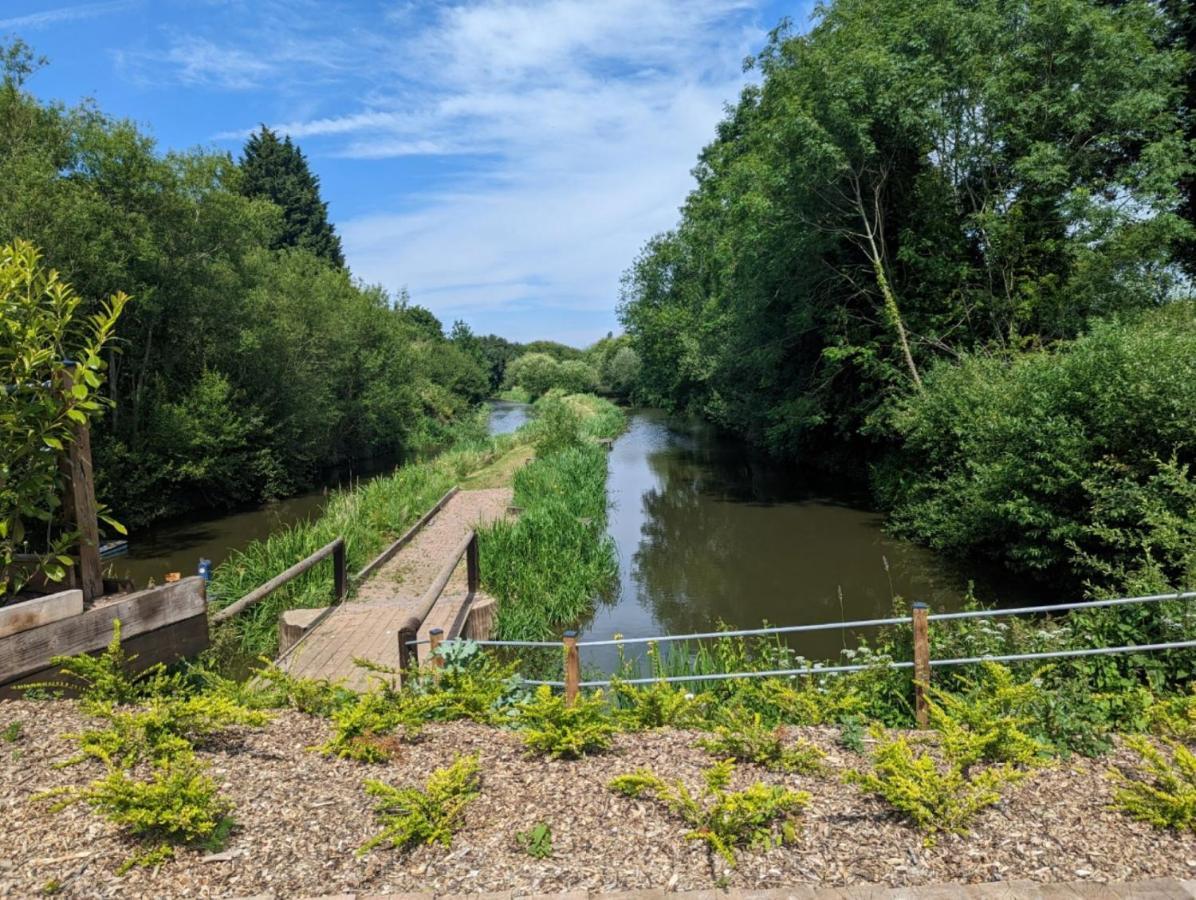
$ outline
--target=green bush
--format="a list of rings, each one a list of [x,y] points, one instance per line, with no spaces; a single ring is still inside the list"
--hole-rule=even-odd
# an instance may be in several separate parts
[[[1142,759],[1143,771],[1128,775],[1115,769],[1111,774],[1119,786],[1115,794],[1115,805],[1135,818],[1161,828],[1196,830],[1196,754],[1178,742],[1169,742],[1171,759],[1148,740],[1140,737],[1128,737],[1125,742]]]
[[[451,846],[453,833],[461,827],[465,807],[477,797],[480,791],[479,756],[459,756],[450,767],[433,770],[424,789],[395,787],[376,780],[366,781],[366,793],[376,798],[375,813],[383,827],[382,831],[359,848],[358,855],[363,855],[378,846],[387,845],[397,849],[431,843],[439,843],[446,847]]]
[[[964,690],[955,694],[933,687],[929,691],[930,725],[940,733],[946,753],[966,765],[996,762],[1027,766],[1037,763],[1048,754],[1049,746],[1026,732],[1038,723],[1033,710],[1042,704],[1045,695],[1038,672],[1026,681],[1018,682],[1008,668],[988,661],[983,666],[983,677],[963,682]]]
[[[135,865],[154,866],[171,857],[176,846],[195,846],[214,851],[222,846],[232,829],[231,804],[219,796],[217,783],[205,774],[205,766],[188,751],[178,753],[155,763],[150,780],[139,780],[121,768],[111,769],[106,777],[83,788],[67,788],[39,795],[43,799],[55,799],[52,811],[58,811],[76,802],[83,802],[148,846],[144,852],[124,862],[117,871],[122,873]]]
[[[1196,742],[1196,683],[1190,687],[1188,693],[1154,701],[1147,709],[1146,714],[1150,731],[1155,734],[1186,743]]]
[[[551,828],[547,823],[541,822],[526,831],[516,833],[516,841],[533,859],[545,859],[551,857],[553,853]]]
[[[1196,304],[1174,303],[1133,320],[1096,323],[1088,334],[1054,349],[1005,358],[975,355],[958,364],[940,364],[928,374],[924,391],[910,394],[895,420],[905,446],[901,454],[876,483],[892,510],[894,527],[939,549],[959,553],[987,553],[1014,567],[1080,588],[1084,582],[1098,593],[1147,592],[1196,583],[1196,489],[1188,470],[1194,458],[1189,424],[1196,420]]]
[[[721,759],[730,758],[759,765],[777,771],[812,775],[822,771],[825,754],[806,741],[799,741],[794,745],[786,744],[783,725],[771,728],[764,726],[761,714],[735,708],[722,708],[715,716],[714,736],[700,741],[699,746]]]
[[[600,692],[587,696],[579,696],[571,707],[562,696],[554,693],[548,686],[540,686],[533,695],[515,706],[514,724],[521,731],[525,746],[534,752],[554,758],[576,759],[593,752],[608,749],[612,737],[618,730],[610,707]]]
[[[85,710],[103,709],[109,706],[129,704],[150,695],[168,690],[175,684],[166,676],[166,667],[160,662],[138,673],[132,671],[137,655],[126,655],[121,644],[121,622],[117,619],[113,619],[113,636],[104,651],[95,655],[84,653],[72,656],[53,656],[50,664],[60,667],[60,673],[66,680],[31,685],[26,689],[76,692]]]
[[[796,815],[809,804],[809,794],[777,786],[756,783],[742,791],[728,791],[734,768],[733,760],[725,760],[709,768],[704,775],[704,788],[700,797],[695,797],[681,780],[667,783],[647,769],[616,777],[608,785],[611,790],[633,798],[646,795],[660,802],[692,828],[685,838],[705,842],[710,850],[721,855],[731,867],[736,863],[735,848],[745,846],[767,849],[797,840]]]
[[[880,797],[919,828],[932,835],[939,831],[966,834],[966,824],[981,810],[998,802],[1003,788],[1024,778],[1025,773],[1008,763],[993,767],[973,768],[974,756],[970,751],[962,758],[952,756],[951,748],[944,747],[944,760],[941,764],[927,752],[915,752],[905,737],[889,738],[881,726],[874,726],[871,733],[877,745],[870,753],[871,769],[865,772],[854,770],[844,773],[844,780]]]
[[[705,720],[707,696],[699,696],[662,681],[643,686],[630,685],[616,680],[611,684],[611,695],[617,706],[621,721],[629,730],[638,730],[668,727],[681,729],[699,726]]]

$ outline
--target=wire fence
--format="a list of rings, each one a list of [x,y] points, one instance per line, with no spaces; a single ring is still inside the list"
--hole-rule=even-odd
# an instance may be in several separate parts
[[[930,622],[937,622],[1022,616],[1196,599],[1196,590],[1142,596],[1002,609],[975,610],[930,614],[925,604],[914,604],[910,615],[848,621],[624,638],[577,640],[574,632],[567,632],[562,641],[482,640],[474,642],[484,647],[521,649],[528,648],[561,650],[565,656],[565,680],[523,679],[524,684],[565,689],[567,696],[575,696],[578,689],[608,687],[613,684],[640,685],[660,683],[690,683],[759,678],[794,678],[804,676],[828,676],[881,668],[896,670],[913,669],[921,682],[929,681],[930,668],[967,665],[988,662],[1018,662],[1114,655],[1195,648],[1196,639],[1165,642],[1020,653],[995,654],[941,659],[930,659],[928,631]],[[697,641],[711,639],[780,635],[838,629],[858,629],[896,625],[914,625],[914,660],[879,659],[867,663],[835,665],[815,664],[801,667],[713,673],[694,673],[648,677],[581,680],[578,653],[585,648]]]

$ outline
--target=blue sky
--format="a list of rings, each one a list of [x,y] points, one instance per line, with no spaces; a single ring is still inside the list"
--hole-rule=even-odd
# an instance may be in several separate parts
[[[649,236],[675,223],[697,153],[746,79],[740,65],[784,14],[805,25],[809,0],[466,0],[455,2],[268,0],[96,0],[92,2],[0,0],[0,35],[20,35],[51,62],[29,85],[38,95],[72,103],[90,95],[109,114],[133,119],[156,137],[162,149],[204,146],[237,153],[247,132],[263,122],[291,134],[310,157],[356,276],[395,291],[403,288],[447,323],[461,317],[479,333],[496,333],[518,340],[549,338],[583,345],[618,327],[615,313],[620,275]]]

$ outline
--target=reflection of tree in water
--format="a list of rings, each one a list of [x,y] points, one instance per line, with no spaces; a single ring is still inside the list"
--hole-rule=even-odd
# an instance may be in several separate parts
[[[795,466],[783,469],[753,459],[743,448],[700,434],[675,436],[665,448],[649,453],[646,460],[657,484],[642,494],[643,519],[638,545],[632,557],[630,575],[640,602],[668,633],[708,630],[720,619],[748,628],[766,618],[779,625],[888,615],[895,593],[906,601],[923,600],[940,610],[956,608],[970,578],[976,581],[976,593],[982,600],[1027,602],[1026,585],[999,578],[979,566],[955,564],[926,549],[883,534],[881,517],[848,505],[813,499],[798,478]],[[841,640],[837,634],[827,638],[837,645]]]

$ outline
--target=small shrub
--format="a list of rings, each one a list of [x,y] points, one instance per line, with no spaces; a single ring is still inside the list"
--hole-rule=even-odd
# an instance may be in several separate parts
[[[617,730],[609,708],[600,691],[589,697],[579,696],[573,706],[567,706],[563,696],[554,694],[548,686],[540,686],[532,697],[517,705],[516,725],[522,732],[525,745],[534,752],[557,758],[575,759],[610,746],[612,736]]]
[[[1156,701],[1147,710],[1148,729],[1154,734],[1179,741],[1188,742],[1196,741],[1196,685],[1192,685],[1190,693]]]
[[[765,766],[771,770],[812,775],[822,770],[825,756],[818,748],[805,741],[800,741],[795,745],[786,745],[782,725],[771,729],[765,726],[760,714],[736,708],[721,712],[712,737],[699,741],[699,746],[720,758],[729,758]]]
[[[289,707],[306,714],[328,718],[335,711],[356,700],[357,693],[339,684],[320,679],[297,678],[263,657],[264,666],[254,674],[258,684],[257,691],[261,705],[273,707]]]
[[[0,733],[0,737],[7,743],[13,743],[21,739],[24,734],[24,724],[19,720],[14,720],[7,725]]]
[[[532,858],[543,859],[551,857],[553,853],[551,827],[546,823],[541,822],[526,831],[516,833],[516,841]]]
[[[704,696],[700,699],[693,694],[678,688],[667,682],[660,681],[641,687],[616,682],[612,686],[612,694],[619,706],[620,717],[625,727],[631,730],[638,730],[667,727],[676,728],[696,727],[704,721],[706,713],[705,702],[708,698]]]
[[[50,664],[61,667],[60,672],[67,680],[42,683],[29,686],[28,691],[56,690],[77,692],[83,709],[89,712],[104,705],[121,705],[133,703],[161,689],[163,680],[167,678],[165,666],[158,663],[137,674],[130,673],[137,654],[127,655],[121,645],[121,622],[114,618],[112,639],[104,651],[94,656],[84,653],[73,656],[53,656]]]
[[[966,834],[966,825],[980,810],[999,802],[1003,786],[1021,781],[1025,773],[1008,764],[974,770],[966,760],[948,757],[942,765],[927,753],[916,753],[904,737],[889,740],[880,726],[874,726],[872,734],[879,744],[871,753],[872,770],[867,772],[851,771],[845,773],[844,780],[882,798],[918,827],[932,834],[938,831]]]
[[[363,855],[376,847],[386,844],[396,849],[436,842],[446,847],[451,846],[452,836],[462,825],[464,808],[478,796],[480,788],[479,756],[472,755],[457,758],[451,766],[432,771],[424,789],[397,788],[376,780],[366,781],[366,792],[377,799],[375,813],[382,823],[383,830],[360,847],[357,855]]]
[[[59,811],[76,802],[83,802],[145,844],[145,851],[123,862],[118,871],[122,873],[135,865],[155,865],[169,859],[177,846],[196,846],[211,850],[220,849],[234,825],[230,817],[231,804],[219,796],[217,783],[205,774],[205,767],[188,751],[155,764],[151,779],[143,782],[118,767],[85,788],[72,787],[39,795],[46,799],[56,799],[51,811]]]
[[[858,716],[849,716],[841,723],[838,741],[841,746],[848,750],[858,753],[864,752],[865,746],[864,736],[865,731],[863,718]]]
[[[1048,754],[1050,747],[1024,730],[1036,722],[1033,709],[1042,702],[1044,692],[1039,681],[1040,672],[1025,682],[1017,682],[1008,668],[987,661],[982,679],[963,681],[964,690],[957,694],[932,687],[929,691],[930,725],[941,734],[945,754],[966,768],[977,763],[1008,763],[1025,766],[1035,764]]]
[[[401,727],[404,739],[413,740],[421,733],[428,703],[425,699],[384,688],[358,695],[355,702],[340,707],[332,713],[333,733],[330,739],[318,749],[325,755],[352,759],[363,762],[378,763],[392,758],[400,743],[392,734]]]
[[[1196,754],[1178,742],[1169,742],[1171,759],[1144,737],[1126,737],[1126,744],[1142,758],[1144,770],[1132,777],[1114,769],[1111,775],[1120,786],[1115,795],[1115,805],[1135,818],[1149,823],[1158,828],[1196,830]]]
[[[647,795],[660,802],[692,827],[685,839],[704,841],[711,851],[717,853],[731,866],[736,864],[735,848],[745,846],[765,849],[797,841],[796,815],[809,804],[809,793],[793,791],[779,786],[756,783],[744,790],[735,792],[727,790],[734,770],[734,761],[728,759],[714,765],[705,772],[703,793],[695,798],[680,779],[670,784],[646,769],[614,778],[608,785],[611,790],[633,798]]]
[[[222,697],[201,694],[180,699],[155,698],[144,710],[114,711],[111,706],[96,705],[93,710],[107,720],[107,727],[65,736],[78,742],[80,752],[63,764],[70,765],[94,757],[117,767],[130,768],[145,759],[158,763],[165,761],[177,754],[190,752],[195,742],[205,740],[233,726],[261,727],[269,721],[268,714],[260,710],[249,709]]]

